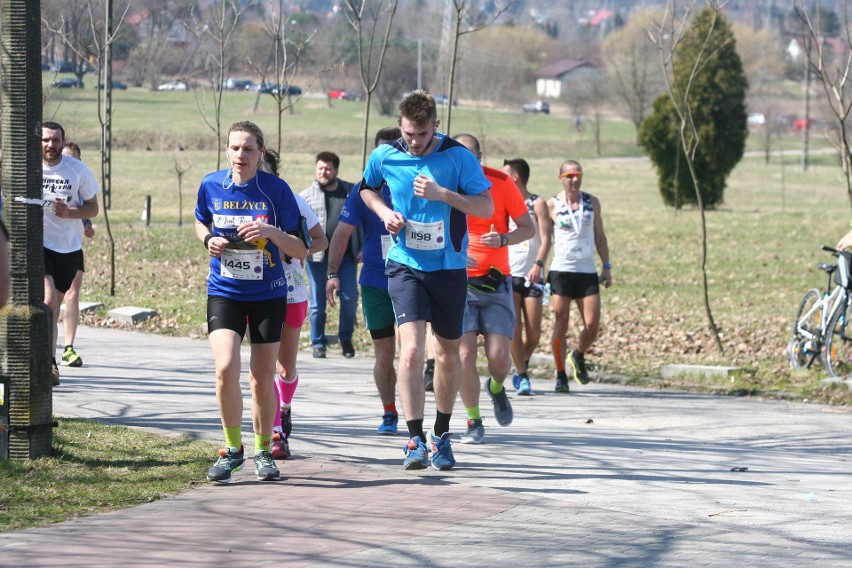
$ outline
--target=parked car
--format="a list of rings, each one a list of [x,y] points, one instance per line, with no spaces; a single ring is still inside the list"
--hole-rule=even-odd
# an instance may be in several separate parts
[[[762,113],[750,113],[747,118],[747,124],[752,127],[763,126],[765,123],[765,115]]]
[[[187,84],[181,81],[169,81],[158,86],[156,90],[163,91],[187,91],[188,89]]]
[[[550,110],[548,101],[538,100],[526,102],[523,106],[523,112],[540,113],[549,114]]]
[[[249,80],[242,80],[230,78],[223,82],[222,88],[228,90],[235,90],[240,91],[251,90],[255,90],[256,85],[253,81]]]
[[[434,94],[432,95],[437,105],[442,106],[447,106],[449,103],[449,97],[445,94]],[[452,106],[458,106],[458,101],[453,99]]]
[[[274,84],[268,84],[264,82],[260,85],[259,89],[261,93],[267,93],[278,94],[279,92],[285,95],[292,96],[297,96],[302,94],[302,89],[295,85],[289,85],[283,84],[279,87]]]
[[[347,95],[347,91],[342,89],[337,88],[333,88],[328,90],[328,97],[332,99],[345,99]]]
[[[50,68],[51,71],[62,73],[67,73],[74,72],[74,67],[71,62],[63,61],[56,61]]]
[[[347,91],[342,98],[345,100],[356,101],[361,101],[365,100],[366,96],[364,92],[360,91],[354,92],[356,91]]]
[[[70,88],[75,88],[81,86],[76,78],[63,78],[53,81],[51,84],[51,88],[57,89]]]
[[[111,81],[111,85],[113,90],[127,90],[127,84],[118,81]],[[102,89],[106,86],[103,82],[94,87],[97,89]]]

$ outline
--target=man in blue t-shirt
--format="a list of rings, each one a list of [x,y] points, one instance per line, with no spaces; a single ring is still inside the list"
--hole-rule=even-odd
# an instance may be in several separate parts
[[[397,376],[394,368],[395,348],[395,318],[385,273],[385,258],[391,242],[391,237],[381,220],[364,204],[359,192],[360,182],[351,191],[339,217],[339,221],[331,240],[328,253],[328,268],[330,273],[336,274],[348,242],[359,226],[363,229],[362,262],[359,281],[361,287],[362,307],[366,325],[373,341],[375,353],[374,379],[383,407],[383,419],[377,430],[379,434],[397,434],[398,413],[395,403],[395,397]],[[375,146],[392,143],[402,137],[398,127],[385,127],[376,132]],[[327,302],[333,307],[335,303],[335,295],[339,294],[341,286],[339,278],[329,278],[326,285]],[[391,206],[390,189],[383,183],[380,193],[386,205]]]
[[[467,214],[489,218],[494,211],[488,183],[477,160],[465,147],[437,132],[438,122],[435,100],[423,90],[415,90],[400,103],[399,122],[402,137],[395,142],[377,147],[370,155],[359,192],[365,204],[377,214],[392,237],[385,272],[400,334],[399,390],[410,438],[405,448],[404,469],[421,469],[431,464],[434,469],[447,470],[454,466],[449,425],[460,382],[461,365],[459,350],[466,294],[467,238]],[[436,364],[434,382],[437,415],[427,448],[423,425],[425,398],[423,371],[427,321],[431,321],[435,338]],[[379,193],[384,182],[390,188],[392,204],[388,207]]]

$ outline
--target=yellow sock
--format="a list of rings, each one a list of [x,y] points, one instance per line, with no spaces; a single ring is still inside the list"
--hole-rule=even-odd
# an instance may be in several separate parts
[[[466,412],[469,419],[472,420],[480,419],[481,415],[479,405],[474,407],[466,408]]]
[[[491,393],[496,395],[503,391],[504,388],[502,384],[498,382],[491,378],[489,384],[489,389]]]
[[[233,427],[223,427],[225,438],[225,444],[227,447],[231,447],[239,449],[242,445],[241,440],[241,426],[237,426]]]
[[[272,436],[264,436],[255,434],[255,453],[263,451],[270,451],[271,442]]]

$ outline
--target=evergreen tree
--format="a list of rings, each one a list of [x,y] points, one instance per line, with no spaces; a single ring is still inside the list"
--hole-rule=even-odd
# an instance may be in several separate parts
[[[695,150],[693,160],[704,206],[710,209],[723,202],[726,178],[742,157],[748,132],[745,99],[748,86],[731,27],[725,18],[711,9],[706,9],[696,15],[677,50],[672,66],[674,101],[686,102],[686,108],[680,109],[691,114],[697,138],[688,128],[684,130],[688,148]],[[666,93],[655,100],[652,114],[642,123],[639,132],[639,144],[647,152],[657,168],[661,193],[665,204],[677,208],[697,202],[694,184],[685,163],[686,158],[680,138],[681,122],[671,97]]]

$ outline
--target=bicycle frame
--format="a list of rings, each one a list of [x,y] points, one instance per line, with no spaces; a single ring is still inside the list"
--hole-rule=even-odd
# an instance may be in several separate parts
[[[800,322],[808,320],[819,309],[819,324],[817,329],[813,333],[806,329],[800,323],[795,330],[808,340],[811,348],[817,346],[816,352],[819,352],[826,336],[828,323],[834,314],[839,310],[845,310],[848,303],[848,291],[843,287],[838,284],[830,294],[826,293],[821,300],[812,306],[809,311],[801,315]],[[814,346],[814,339],[818,340]]]

